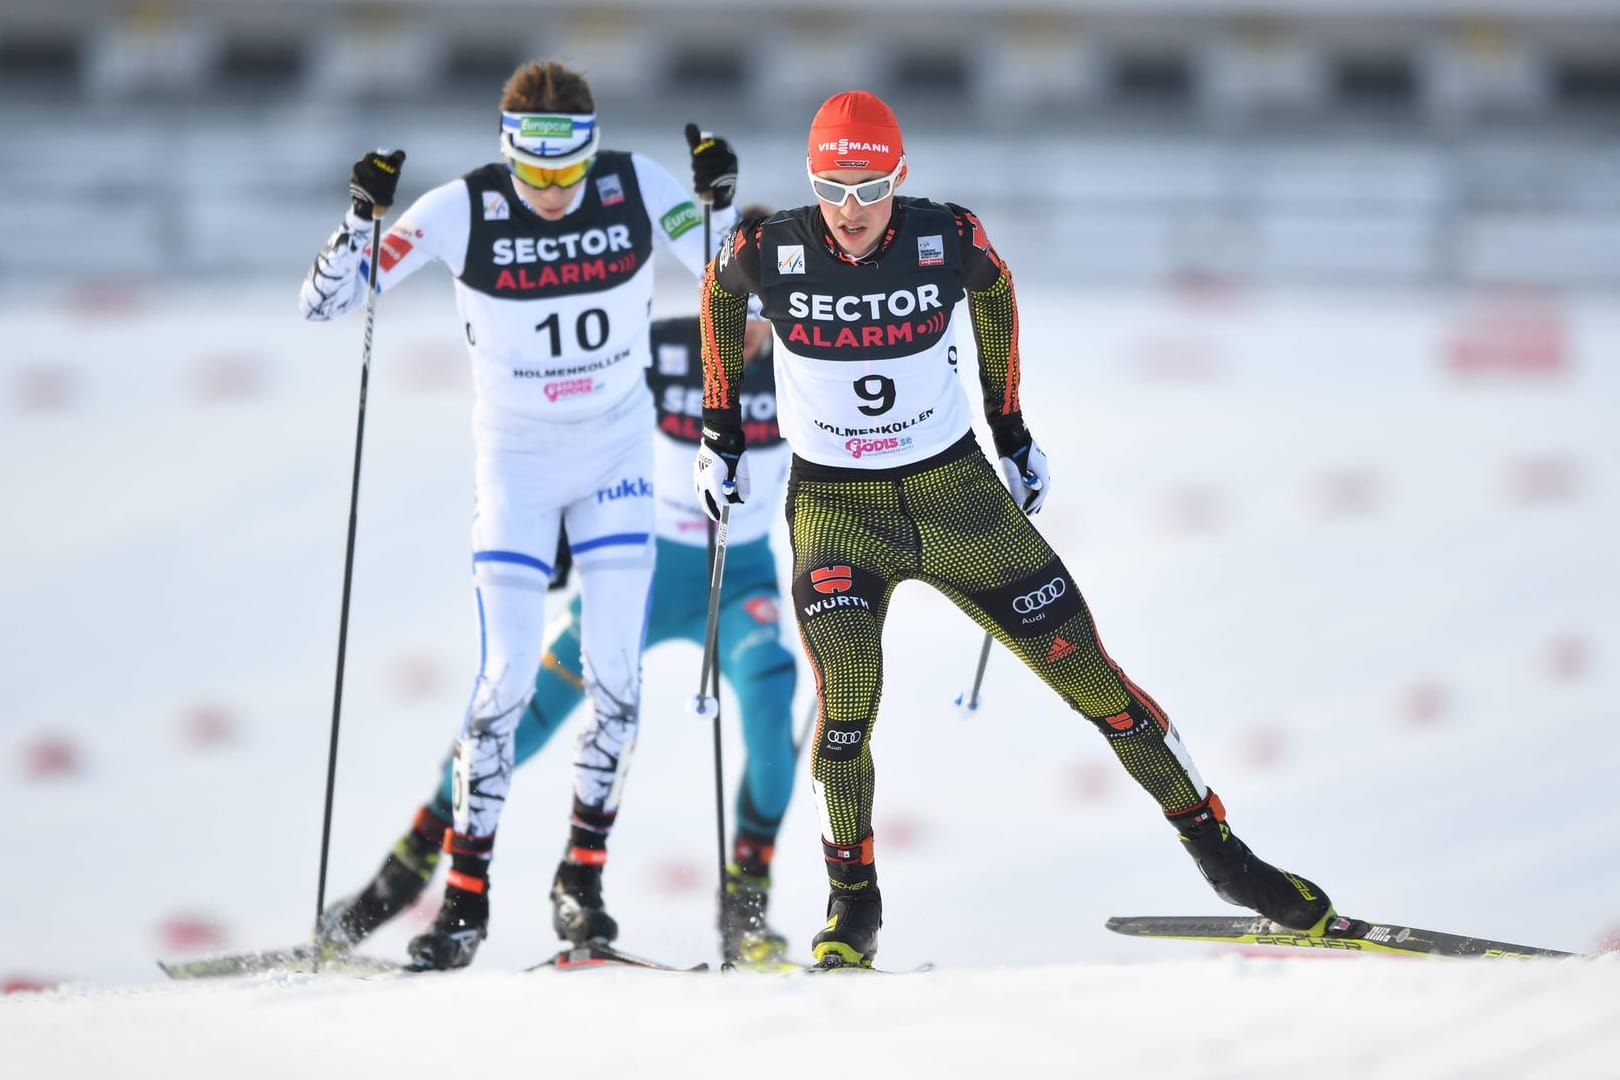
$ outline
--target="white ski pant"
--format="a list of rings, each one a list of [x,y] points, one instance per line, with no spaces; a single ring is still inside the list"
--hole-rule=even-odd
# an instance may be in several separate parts
[[[456,748],[452,799],[456,831],[476,837],[494,836],[513,772],[514,731],[532,695],[543,651],[547,596],[562,523],[566,530],[581,590],[583,663],[594,715],[581,735],[574,761],[575,795],[587,806],[608,813],[615,811],[638,729],[641,661],[654,559],[653,439],[656,423],[649,392],[642,388],[606,415],[579,423],[548,425],[542,437],[516,441],[476,424],[476,502],[473,532],[473,572],[480,633],[480,665]]]

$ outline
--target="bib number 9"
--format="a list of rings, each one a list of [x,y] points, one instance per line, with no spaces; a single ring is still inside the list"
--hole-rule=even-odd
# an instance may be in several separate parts
[[[856,380],[852,384],[855,394],[863,400],[874,404],[857,406],[859,412],[867,416],[879,416],[893,408],[896,398],[895,380],[881,375],[869,375]]]

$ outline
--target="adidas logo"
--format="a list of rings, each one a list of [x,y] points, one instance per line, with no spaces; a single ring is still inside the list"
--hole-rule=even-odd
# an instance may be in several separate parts
[[[1045,659],[1049,663],[1060,661],[1077,651],[1077,646],[1060,637],[1056,637]]]

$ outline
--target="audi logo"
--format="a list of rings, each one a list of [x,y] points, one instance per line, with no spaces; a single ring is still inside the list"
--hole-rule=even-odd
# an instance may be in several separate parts
[[[858,743],[862,736],[862,731],[844,731],[830,730],[826,732],[827,741],[831,744],[846,745],[853,745]]]
[[[1035,591],[1016,597],[1012,603],[1013,610],[1020,614],[1028,614],[1044,608],[1065,594],[1067,587],[1065,581],[1060,575]]]

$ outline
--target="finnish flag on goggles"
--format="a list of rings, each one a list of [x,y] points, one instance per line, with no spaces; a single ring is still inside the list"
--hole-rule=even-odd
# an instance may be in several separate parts
[[[503,111],[501,126],[501,148],[503,156],[546,168],[558,168],[577,163],[594,156],[598,147],[599,135],[594,114],[516,113]]]

